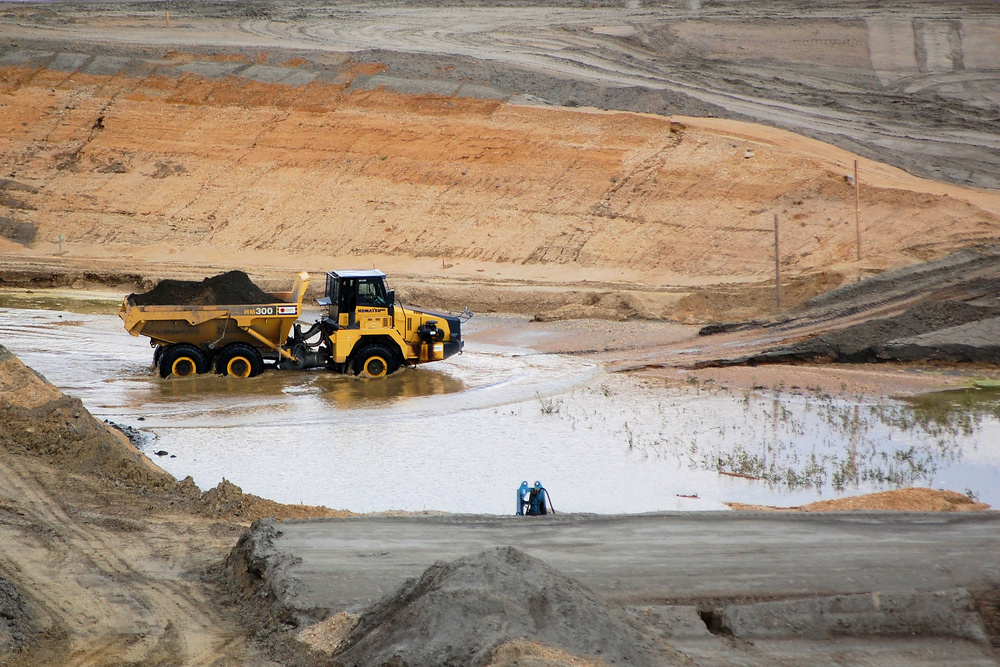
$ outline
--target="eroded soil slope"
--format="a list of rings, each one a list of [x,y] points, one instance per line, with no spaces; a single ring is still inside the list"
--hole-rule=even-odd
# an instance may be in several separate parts
[[[761,326],[760,322],[704,327],[700,334],[716,334],[726,330],[746,333],[741,344],[733,340],[707,345],[699,354],[717,354],[725,347],[724,355],[701,363],[706,364],[760,364],[790,362],[818,362],[863,363],[894,361],[919,361],[975,363],[994,369],[1000,359],[997,333],[1000,329],[1000,246],[986,245],[954,253],[936,261],[905,267],[841,287],[807,301],[798,313]],[[740,348],[766,347],[741,354]]]
[[[1000,22],[991,0],[920,0],[812,2],[797,0],[678,0],[651,3],[638,0],[516,0],[511,2],[406,0],[391,3],[303,0],[228,3],[174,0],[168,10],[156,3],[119,1],[8,3],[0,15],[0,50],[34,49],[63,67],[108,70],[108,62],[87,62],[90,54],[117,56],[119,69],[151,47],[213,52],[220,48],[254,55],[266,50],[283,60],[314,61],[319,66],[285,74],[249,63],[228,62],[200,71],[239,72],[261,80],[331,80],[327,66],[350,60],[384,62],[388,71],[358,85],[498,99],[526,96],[543,103],[659,113],[746,119],[796,131],[933,178],[986,187],[1000,187],[1000,147],[996,129],[1000,106]],[[7,52],[0,60],[18,61]]]
[[[167,52],[158,71],[102,75],[44,69],[31,63],[0,68],[0,159],[11,168],[0,182],[0,223],[5,251],[11,259],[63,251],[51,264],[77,257],[131,271],[148,259],[209,264],[311,268],[338,261],[425,273],[446,271],[480,281],[503,271],[504,279],[629,280],[674,288],[647,316],[699,316],[698,301],[676,302],[702,285],[764,283],[772,273],[774,215],[782,220],[782,264],[786,276],[836,276],[805,285],[802,300],[832,287],[843,274],[907,264],[997,236],[1000,225],[1000,195],[925,181],[862,159],[862,263],[856,263],[851,153],[781,131],[728,121],[510,105],[494,100],[347,90],[354,77],[379,66],[345,64],[330,83],[271,84],[239,78],[207,79],[183,70],[163,75],[162,68],[211,60]]]
[[[136,450],[121,433],[94,419],[77,399],[67,397],[0,346],[0,539],[4,544],[0,558],[0,665],[270,665],[249,644],[234,612],[220,605],[220,591],[210,582],[209,570],[219,563],[247,523],[263,516],[319,516],[344,515],[322,508],[285,506],[245,494],[227,481],[202,494],[189,478],[179,483]]]

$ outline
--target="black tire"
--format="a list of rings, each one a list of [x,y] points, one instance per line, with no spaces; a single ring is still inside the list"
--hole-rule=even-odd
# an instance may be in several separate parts
[[[164,346],[158,345],[154,348],[153,357],[153,365],[158,368],[164,351]]]
[[[159,356],[159,374],[163,379],[172,376],[179,377],[186,377],[207,372],[210,367],[207,357],[199,348],[189,344],[176,344],[165,347]]]
[[[234,343],[227,346],[218,354],[215,364],[215,373],[237,377],[252,377],[262,374],[264,367],[263,358],[258,350],[250,345],[242,343]]]
[[[368,345],[357,353],[351,363],[352,369],[355,375],[372,378],[384,377],[396,371],[399,367],[399,362],[395,354],[382,345]]]

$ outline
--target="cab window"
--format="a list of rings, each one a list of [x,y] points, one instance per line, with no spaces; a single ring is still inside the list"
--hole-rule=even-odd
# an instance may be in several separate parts
[[[371,279],[360,279],[358,283],[358,305],[381,307],[386,307],[387,303],[386,292],[383,280]]]

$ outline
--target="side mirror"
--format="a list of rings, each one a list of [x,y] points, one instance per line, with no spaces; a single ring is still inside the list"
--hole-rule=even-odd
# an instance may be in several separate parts
[[[389,315],[392,328],[395,328],[396,325],[395,320],[395,311],[394,307],[395,299],[395,290],[387,290],[387,307]]]

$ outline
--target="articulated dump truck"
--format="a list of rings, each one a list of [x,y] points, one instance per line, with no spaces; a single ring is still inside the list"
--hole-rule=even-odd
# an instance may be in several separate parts
[[[372,378],[385,376],[404,366],[445,359],[462,351],[461,323],[473,315],[467,310],[461,315],[442,314],[398,304],[393,290],[386,290],[384,273],[376,270],[327,272],[325,297],[318,301],[327,313],[304,331],[297,321],[302,314],[302,303],[311,278],[307,272],[298,275],[289,293],[263,293],[242,272],[231,272],[197,283],[165,281],[146,294],[131,294],[124,299],[119,314],[129,334],[148,337],[154,349],[154,362],[161,377],[180,377],[209,372],[246,378],[261,374],[266,365],[279,369],[323,368]],[[183,290],[160,289],[178,285],[199,287],[212,281],[239,274],[250,290],[228,290],[226,298],[186,299]],[[248,303],[229,304],[224,301],[242,299]]]

